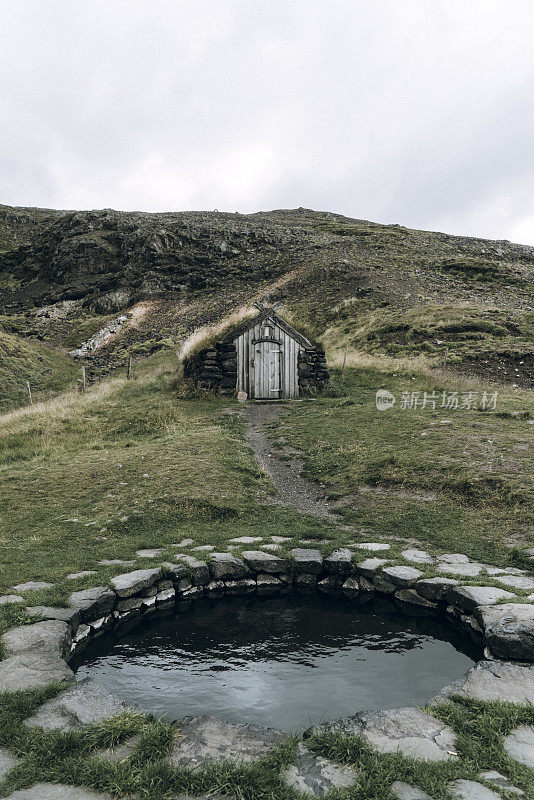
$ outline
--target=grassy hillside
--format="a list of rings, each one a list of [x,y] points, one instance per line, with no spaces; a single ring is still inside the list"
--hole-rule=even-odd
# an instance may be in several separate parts
[[[0,413],[29,403],[26,382],[30,382],[33,399],[37,401],[47,398],[68,387],[75,385],[79,370],[70,357],[47,345],[5,332],[0,325]]]
[[[381,225],[308,209],[284,210],[248,215],[207,212],[149,214],[111,211],[67,212],[0,207],[0,231],[4,244],[0,257],[0,310],[20,337],[71,348],[120,311],[130,316],[120,334],[88,358],[87,365],[95,375],[107,374],[123,366],[129,354],[144,356],[164,347],[176,347],[199,326],[216,322],[258,298],[281,303],[283,313],[324,341],[330,353],[346,349],[375,355],[424,356],[428,363],[453,365],[458,372],[532,387],[534,372],[533,280],[534,248],[503,241],[491,241],[409,229],[394,225]]]

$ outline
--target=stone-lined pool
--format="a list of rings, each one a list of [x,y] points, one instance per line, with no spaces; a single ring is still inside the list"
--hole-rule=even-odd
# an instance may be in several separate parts
[[[126,701],[171,719],[202,714],[216,716],[230,722],[248,722],[296,732],[326,720],[353,714],[360,710],[424,704],[446,684],[458,678],[482,656],[482,649],[460,632],[430,616],[408,616],[387,600],[375,599],[365,602],[320,596],[289,595],[280,598],[199,600],[180,612],[144,621],[126,635],[98,640],[72,665],[79,677],[94,677]]]

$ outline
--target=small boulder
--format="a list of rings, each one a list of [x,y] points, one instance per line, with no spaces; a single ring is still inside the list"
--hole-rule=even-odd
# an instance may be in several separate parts
[[[319,550],[313,549],[294,548],[290,552],[294,562],[294,569],[297,574],[312,574],[316,575],[320,574],[322,570],[323,558],[321,553]]]
[[[384,567],[381,572],[381,575],[388,581],[396,586],[403,588],[407,588],[415,585],[416,581],[423,575],[418,569],[412,567],[399,565],[397,566]]]
[[[212,553],[209,565],[209,570],[212,580],[218,580],[237,579],[245,577],[249,572],[243,561],[229,553]]]
[[[80,613],[80,622],[85,622],[102,616],[111,613],[116,600],[116,594],[108,587],[97,586],[72,593],[69,598],[70,606]]]
[[[111,582],[117,596],[121,598],[127,598],[144,590],[151,587],[156,581],[162,577],[162,571],[159,566],[158,568],[143,569],[121,574],[112,578]]]
[[[255,572],[260,573],[270,573],[274,574],[285,573],[289,571],[290,565],[289,559],[276,556],[270,553],[259,551],[243,551],[242,557],[249,568]]]
[[[303,744],[299,742],[294,762],[281,773],[282,779],[298,792],[306,794],[316,798],[322,797],[331,790],[338,788],[347,788],[355,784],[358,778],[358,772],[353,768],[336,764],[322,757],[312,754]]]
[[[481,586],[453,586],[448,589],[447,594],[447,599],[448,603],[464,611],[471,612],[478,606],[482,606],[491,605],[502,599],[509,599],[515,596],[509,592],[495,587]]]
[[[498,658],[534,661],[534,604],[507,603],[493,606],[480,606],[475,609],[474,615],[483,628],[487,644],[492,654]]]
[[[353,555],[352,551],[346,548],[340,548],[324,559],[323,566],[325,572],[329,575],[339,575],[348,576],[352,570],[352,559]]]

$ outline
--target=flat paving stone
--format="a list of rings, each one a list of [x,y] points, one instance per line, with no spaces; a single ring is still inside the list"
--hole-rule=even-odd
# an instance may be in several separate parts
[[[101,560],[97,562],[99,565],[108,566],[120,565],[129,566],[135,564],[135,560],[127,560],[116,558],[118,559],[107,559]]]
[[[431,700],[430,704],[442,701],[455,694],[464,696],[483,701],[498,701],[503,699],[520,704],[534,703],[534,666],[527,666],[497,661],[481,661],[473,667],[461,678],[445,687]]]
[[[383,569],[380,575],[385,576],[387,581],[402,588],[413,586],[420,577],[424,574],[419,570],[413,567],[405,566],[390,566]]]
[[[21,763],[21,759],[20,759],[13,755],[6,749],[0,748],[0,782],[7,773],[14,767]]]
[[[263,541],[263,537],[241,536],[242,537],[237,537],[230,539],[230,542],[237,544],[252,544]]]
[[[448,783],[447,788],[452,797],[461,800],[501,800],[501,795],[475,781],[459,779]]]
[[[390,786],[392,794],[399,800],[434,800],[431,796],[417,787],[400,781],[396,781]]]
[[[464,554],[455,553],[453,554],[443,554],[438,557],[438,561],[447,563],[452,564],[456,564],[469,563],[470,559]]]
[[[351,767],[338,765],[322,757],[313,755],[303,744],[299,742],[294,762],[281,773],[282,779],[298,792],[306,793],[314,797],[322,797],[331,790],[337,788],[347,788],[355,784],[358,778],[358,772]]]
[[[92,620],[109,614],[113,608],[116,600],[115,593],[108,587],[98,586],[74,592],[70,595],[69,600],[71,608],[75,609],[79,612],[81,622]]]
[[[175,766],[185,766],[195,769],[201,767],[205,761],[220,761],[226,759],[248,763],[266,755],[281,744],[287,736],[282,731],[245,724],[237,724],[227,723],[217,718],[204,716],[190,717],[177,721],[178,735],[169,755],[170,762]]]
[[[434,563],[434,559],[428,552],[418,549],[410,548],[402,551],[401,555],[407,560],[417,563],[426,564],[430,564]]]
[[[19,584],[13,587],[17,592],[34,591],[42,589],[53,588],[54,584],[44,581],[30,581],[28,582]]]
[[[85,788],[62,784],[43,783],[39,783],[27,789],[16,791],[5,799],[8,800],[112,800],[111,796],[107,794],[97,793],[91,790]]]
[[[149,588],[155,583],[155,581],[162,577],[162,572],[160,567],[156,568],[141,569],[115,576],[111,580],[111,582],[116,594],[121,598],[126,598],[138,593],[144,589]]]
[[[354,543],[348,546],[360,549],[370,551],[384,551],[389,550],[391,546],[387,543],[375,542],[367,542],[363,543]]]
[[[494,770],[480,773],[478,777],[494,785],[496,788],[503,789],[512,794],[520,796],[525,794],[522,790],[512,784],[506,776]]]
[[[211,545],[201,545],[192,548],[192,551],[197,552],[211,552],[215,550],[215,546]]]
[[[176,548],[187,547],[194,544],[194,540],[190,538],[185,538],[180,542],[171,544],[170,547],[172,548]]]
[[[135,552],[139,558],[154,558],[160,555],[165,552],[165,548],[146,548],[148,549],[142,549]]]
[[[504,740],[504,748],[508,755],[517,761],[531,768],[534,768],[534,726],[528,726],[524,725],[513,730]]]
[[[452,586],[447,592],[447,599],[450,604],[468,612],[472,611],[478,606],[492,605],[499,601],[515,597],[515,595],[503,589],[485,586]]]
[[[71,638],[70,626],[62,620],[47,620],[28,625],[18,626],[7,631],[3,637],[3,642],[6,648],[8,656],[15,656],[32,651],[38,651],[45,650],[55,655],[65,656],[70,652]]]
[[[477,577],[481,572],[484,565],[471,563],[458,563],[440,562],[436,567],[436,571],[466,577]]]
[[[79,572],[75,573],[71,573],[66,576],[67,579],[72,580],[78,579],[81,578],[92,575],[97,574],[95,570],[86,570]]]
[[[264,550],[272,552],[276,552],[280,550],[281,549],[280,545],[272,543],[266,543],[268,544],[264,544],[260,545],[260,548]]]
[[[290,541],[292,541],[292,537],[276,536],[271,536],[271,541],[277,543],[282,543]]]
[[[4,605],[22,602],[24,602],[24,598],[20,595],[16,595],[10,594],[12,595],[4,595],[0,596],[0,605]]]
[[[86,679],[76,684],[42,705],[33,716],[25,720],[25,724],[30,727],[40,727],[46,730],[54,729],[64,731],[74,730],[86,724],[93,724],[131,709],[121,700],[93,679]]]
[[[347,576],[350,574],[352,567],[352,560],[353,554],[351,550],[347,548],[339,548],[326,557],[323,562],[324,571],[329,575],[342,575]]]
[[[402,708],[379,711],[365,711],[344,719],[334,721],[323,726],[319,726],[317,730],[337,730],[356,735],[361,734],[367,742],[381,753],[400,753],[420,760],[443,761],[454,758],[455,746],[455,735],[452,728],[418,708],[402,707]]]
[[[66,681],[70,682],[74,680],[74,674],[67,664],[59,655],[51,654],[47,649],[28,651],[16,656],[9,657],[0,662],[0,691],[8,691],[12,692],[21,690],[41,688],[51,683]]]
[[[502,576],[495,577],[495,580],[503,585],[522,590],[530,591],[534,589],[534,578],[525,576],[508,575]]]

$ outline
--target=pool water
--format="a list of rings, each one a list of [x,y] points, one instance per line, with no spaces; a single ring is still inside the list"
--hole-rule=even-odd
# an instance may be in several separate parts
[[[191,604],[188,610],[144,621],[124,637],[99,640],[73,664],[80,677],[93,677],[130,703],[175,720],[186,715],[208,714],[232,722],[248,722],[298,732],[315,723],[353,714],[360,710],[425,704],[443,686],[461,676],[482,654],[481,649],[460,633],[431,617],[406,616],[387,600],[375,599],[368,603],[327,597],[290,595],[282,598],[201,600]]]

